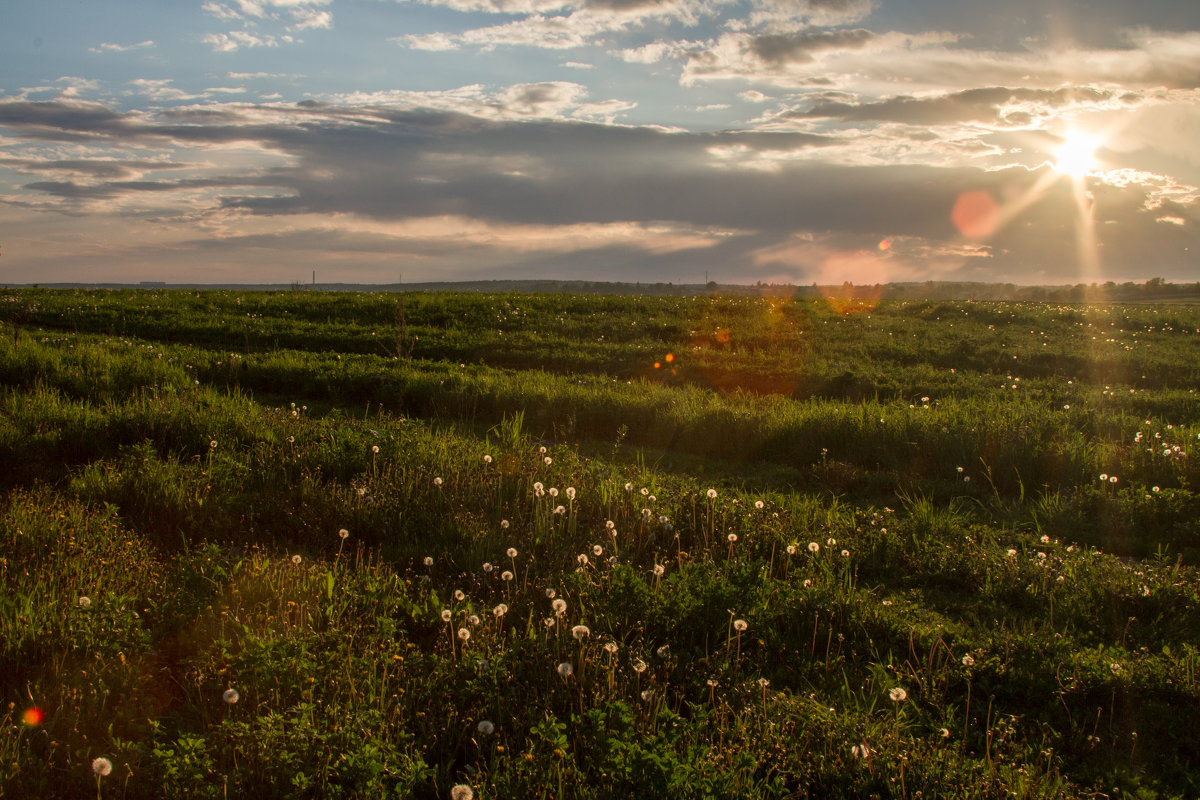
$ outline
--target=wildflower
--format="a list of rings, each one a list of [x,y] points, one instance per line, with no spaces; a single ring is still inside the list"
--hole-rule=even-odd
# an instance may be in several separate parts
[[[553,509],[553,513],[557,515],[561,515],[565,514],[566,508],[562,505],[558,505]]]
[[[223,692],[222,697],[223,702],[230,705],[236,704],[240,698],[239,692],[235,689],[229,688]]]
[[[727,538],[730,543],[736,542],[738,538],[737,534],[732,532],[728,534]]]
[[[808,544],[808,548],[809,552],[814,554],[818,553],[820,549],[820,545],[815,541]]]
[[[592,551],[594,555],[598,557],[603,554],[603,547],[597,544],[593,546]]]
[[[449,609],[444,609],[441,613],[441,618],[443,622],[450,622],[452,614]]]
[[[567,487],[565,491],[566,496],[570,500],[574,500],[576,495],[576,489],[573,487]]]
[[[571,635],[577,640],[581,640],[591,635],[590,629],[584,625],[577,625],[571,628]]]
[[[478,733],[484,736],[489,736],[493,734],[495,727],[493,723],[487,720],[482,720],[476,725]]]
[[[463,642],[465,642],[470,639],[471,634],[470,630],[466,628],[460,628],[457,632],[457,638]]]
[[[91,765],[93,773],[98,777],[103,777],[108,775],[112,772],[113,766],[110,760],[104,757],[97,757],[92,761]]]
[[[423,564],[427,567],[431,567],[434,563],[434,559],[430,556],[426,556],[423,560]]]
[[[907,699],[907,693],[905,689],[901,687],[895,687],[889,690],[889,698],[894,702],[902,702]]]
[[[711,488],[708,489],[706,494],[709,499],[714,499],[717,497],[717,493],[715,489]]]
[[[216,440],[211,440],[209,444],[211,450],[216,448],[218,444]]]
[[[635,672],[639,674],[645,671],[648,665],[642,659],[638,658],[633,661],[631,666]]]
[[[548,449],[544,446],[540,446],[538,451],[540,455],[545,455]]]
[[[507,613],[508,609],[507,605],[503,603],[499,603],[493,610],[493,614],[498,618],[501,618]]]
[[[604,650],[610,654],[615,655],[618,650],[618,646],[615,642],[609,641],[604,644]]]
[[[451,788],[450,795],[450,800],[473,800],[474,794],[470,786],[463,784],[458,784]]]
[[[467,620],[469,624],[473,626],[477,626],[480,622],[480,618],[477,615],[473,614],[469,616]]]
[[[434,485],[439,487],[443,485],[443,479],[440,477],[435,477],[433,480]]]
[[[302,562],[302,557],[298,554],[292,556],[291,560],[293,564],[298,565]]]
[[[582,553],[577,556],[577,560],[580,565],[585,566],[588,564],[589,560],[587,555]]]
[[[759,500],[755,502],[755,507],[756,509],[760,509],[764,508],[764,502],[761,500]]]
[[[552,497],[557,497],[559,493],[559,489],[552,487],[548,490],[548,494]]]
[[[556,591],[553,587],[548,587],[545,591],[546,597],[550,599],[554,599],[556,595]]]
[[[377,454],[380,452],[380,448],[376,445],[372,445],[371,449],[373,454]]]
[[[962,659],[962,664],[966,667],[972,667],[975,663],[975,659],[969,654],[964,655]]]
[[[569,662],[561,662],[556,668],[559,675],[564,678],[570,677],[573,673],[573,665]]]
[[[665,567],[660,564],[655,564],[653,568],[653,574],[657,577],[662,577],[665,571]]]
[[[514,576],[512,572],[508,570],[506,570],[501,573],[501,579],[504,581],[509,581],[513,580]]]
[[[789,544],[786,548],[787,555],[795,555],[796,549],[794,545]]]
[[[348,530],[344,528],[338,530],[338,535],[342,540],[348,538],[349,534]]]
[[[653,691],[649,688],[641,691],[640,696],[643,702],[648,702],[653,696]]]
[[[624,487],[626,491],[632,491],[633,487],[633,483],[626,483]]]
[[[491,464],[493,460],[491,455],[485,454],[483,458],[485,464]]]
[[[841,556],[844,557],[849,557],[850,553],[847,549],[843,549],[842,551],[841,549]]]
[[[552,458],[548,456],[547,456],[543,458],[543,460],[544,464],[548,466],[552,464]]]
[[[733,623],[733,629],[739,633],[745,631],[748,627],[748,623],[743,619],[736,619]]]
[[[515,558],[518,554],[517,548],[509,547],[506,552],[506,555],[510,558]]]
[[[552,608],[557,616],[564,616],[567,610],[567,604],[565,600],[559,598],[552,601]]]
[[[607,530],[611,531],[615,531],[615,523],[611,520],[607,520],[605,526]]]
[[[509,527],[509,521],[505,519],[502,519],[500,523],[500,527],[503,529],[508,529]]]
[[[86,596],[80,596],[78,599],[78,606],[85,609],[90,607],[92,601]]]
[[[453,595],[456,601],[461,601],[465,599],[465,593],[460,589],[456,589]]]
[[[491,573],[493,569],[493,565],[489,562],[485,562],[482,566],[482,571],[485,573]]]

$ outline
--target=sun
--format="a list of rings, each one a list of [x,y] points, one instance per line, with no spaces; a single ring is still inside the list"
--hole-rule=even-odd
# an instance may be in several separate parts
[[[1075,131],[1068,133],[1063,143],[1054,150],[1055,161],[1052,167],[1057,171],[1075,178],[1081,178],[1090,172],[1097,164],[1095,153],[1100,143],[1097,137]]]

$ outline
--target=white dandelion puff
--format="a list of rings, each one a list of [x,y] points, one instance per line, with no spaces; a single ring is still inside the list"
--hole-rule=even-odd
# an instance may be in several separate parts
[[[482,720],[476,725],[477,732],[484,736],[489,736],[494,733],[495,727],[493,723],[487,720]]]
[[[96,757],[91,763],[91,767],[94,774],[98,777],[103,777],[112,773],[113,766],[110,760],[104,757]]]
[[[907,693],[905,689],[901,687],[895,687],[889,690],[889,698],[894,702],[904,702],[907,698]]]
[[[222,697],[223,702],[230,705],[236,704],[240,698],[239,692],[233,688],[228,688],[223,692]]]
[[[572,636],[577,640],[582,640],[590,636],[591,632],[587,626],[583,625],[577,625],[572,627],[571,632]]]
[[[561,662],[556,669],[560,677],[566,678],[571,676],[573,673],[573,665],[569,662]]]

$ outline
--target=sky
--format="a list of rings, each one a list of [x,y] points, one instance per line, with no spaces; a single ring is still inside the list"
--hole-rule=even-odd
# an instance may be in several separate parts
[[[1200,279],[1200,3],[1176,0],[528,0],[43,0],[8,5],[0,32],[0,283],[102,282],[277,283],[304,281],[366,283],[545,278],[616,281],[826,284],[940,280],[1047,284]]]

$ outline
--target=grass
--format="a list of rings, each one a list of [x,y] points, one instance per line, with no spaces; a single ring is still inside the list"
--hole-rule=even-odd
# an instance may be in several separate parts
[[[1197,307],[887,302],[842,315],[818,302],[746,299],[19,291],[1,297],[12,326],[0,340],[0,463],[18,465],[0,475],[0,788],[7,797],[445,797],[464,784],[478,797],[1097,797],[1193,797],[1200,789],[1200,649],[1197,502]]]

